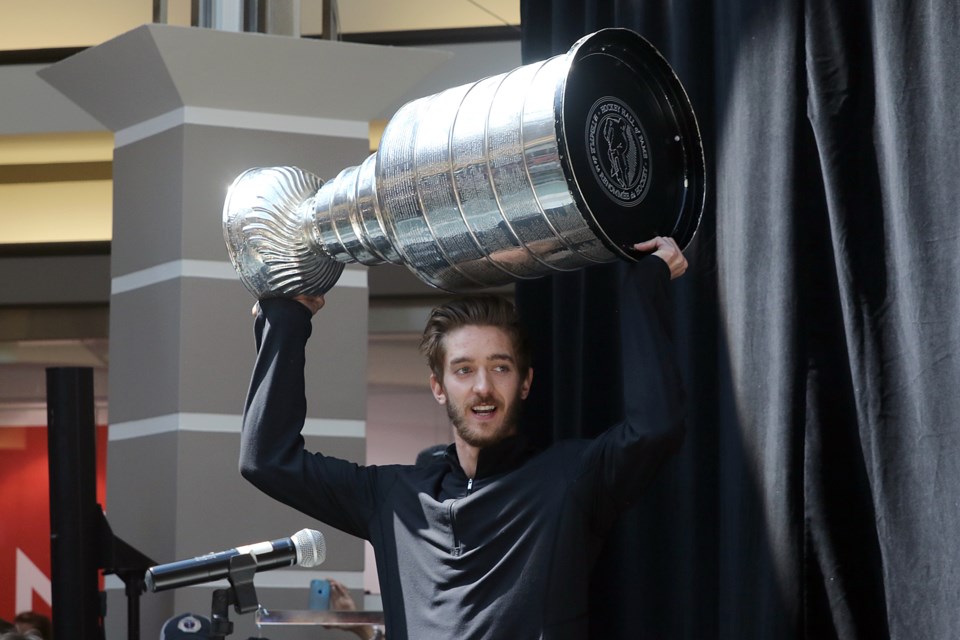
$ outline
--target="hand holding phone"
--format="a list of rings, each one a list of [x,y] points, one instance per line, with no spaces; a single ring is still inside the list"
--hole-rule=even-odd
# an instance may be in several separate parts
[[[330,594],[331,588],[329,580],[323,579],[312,579],[310,585],[310,591],[308,605],[309,610],[329,610],[330,604]]]

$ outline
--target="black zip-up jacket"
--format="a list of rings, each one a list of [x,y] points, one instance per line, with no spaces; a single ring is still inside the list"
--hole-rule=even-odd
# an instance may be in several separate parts
[[[481,451],[474,479],[467,479],[451,445],[445,461],[421,468],[410,465],[365,466],[307,451],[300,433],[305,418],[304,347],[311,331],[311,314],[302,304],[286,299],[264,300],[255,326],[258,354],[245,412],[240,461],[241,474],[268,495],[320,521],[371,542],[375,551],[389,640],[470,640],[581,639],[587,637],[587,588],[591,567],[616,516],[633,502],[662,460],[678,448],[683,438],[682,389],[666,329],[669,270],[663,260],[648,258],[628,269],[623,284],[622,305],[632,324],[623,331],[626,419],[593,440],[564,440],[541,452],[533,451],[519,435]],[[636,368],[643,367],[643,385]]]

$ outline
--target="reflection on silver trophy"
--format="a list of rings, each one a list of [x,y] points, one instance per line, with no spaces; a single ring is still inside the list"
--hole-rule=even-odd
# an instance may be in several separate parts
[[[257,297],[319,295],[333,287],[346,263],[405,265],[429,285],[451,291],[475,290],[621,259],[639,260],[630,245],[657,235],[673,236],[685,248],[696,231],[705,201],[705,166],[699,130],[688,97],[668,63],[644,38],[627,29],[604,29],[581,39],[565,54],[407,103],[388,123],[377,152],[328,182],[294,167],[253,168],[240,175],[229,190],[222,215],[228,253],[245,286]]]

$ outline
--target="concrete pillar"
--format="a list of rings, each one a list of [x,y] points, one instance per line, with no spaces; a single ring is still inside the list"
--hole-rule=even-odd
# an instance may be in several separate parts
[[[39,75],[115,133],[113,235],[111,257],[108,486],[106,515],[115,533],[159,563],[289,535],[305,526],[323,531],[329,551],[325,565],[315,570],[291,569],[258,574],[256,582],[261,605],[275,609],[306,609],[308,584],[312,577],[332,576],[355,588],[362,587],[363,544],[269,499],[244,482],[236,471],[242,407],[254,356],[250,310],[253,302],[228,262],[219,219],[227,187],[238,173],[253,166],[296,165],[329,179],[346,166],[358,164],[369,154],[367,122],[446,58],[437,52],[148,24],[41,71]],[[316,321],[308,359],[307,446],[360,462],[364,461],[367,319],[368,303],[366,269],[350,265]],[[142,637],[157,637],[164,619],[186,611],[209,615],[212,585],[146,595],[141,599]],[[108,640],[126,638],[126,605],[119,580],[108,580]],[[270,631],[272,638],[318,638],[318,628]],[[251,616],[234,616],[237,638],[257,635]]]

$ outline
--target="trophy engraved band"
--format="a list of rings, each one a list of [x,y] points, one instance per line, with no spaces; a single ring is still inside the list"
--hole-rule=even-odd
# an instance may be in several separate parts
[[[294,167],[254,168],[240,175],[229,190],[223,210],[224,236],[231,259],[244,285],[257,297],[319,295],[332,288],[347,263],[405,265],[427,284],[449,291],[475,290],[621,259],[638,260],[641,256],[630,245],[657,235],[673,237],[683,249],[694,236],[705,202],[705,158],[695,115],[683,87],[665,59],[640,35],[625,29],[605,29],[579,39],[566,54],[406,103],[389,121],[377,152],[324,184],[320,178]]]

